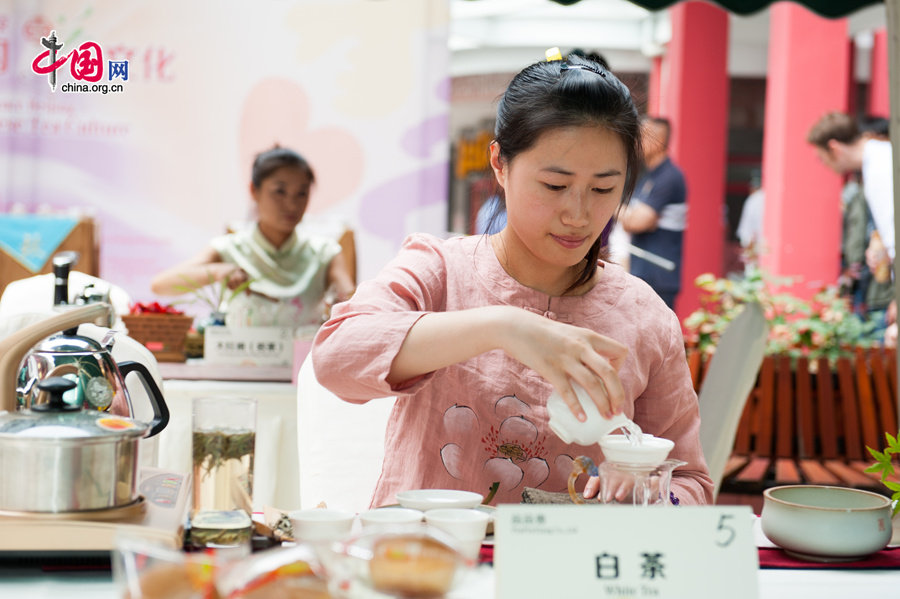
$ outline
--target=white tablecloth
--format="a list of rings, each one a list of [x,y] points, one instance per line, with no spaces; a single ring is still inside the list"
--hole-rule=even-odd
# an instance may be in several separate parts
[[[896,597],[900,584],[900,570],[759,570],[759,599],[884,599]],[[14,599],[121,599],[109,575],[83,575],[75,576],[38,574],[10,576],[0,573],[0,597]],[[449,599],[489,599],[494,596],[494,575],[492,567],[482,566],[471,575],[459,588],[449,595]],[[564,581],[560,581],[560,597],[569,597]]]
[[[759,599],[844,599],[895,598],[900,587],[900,570],[832,570],[822,569],[800,570],[760,569],[758,573]],[[68,575],[33,572],[17,572],[13,574],[0,569],[0,598],[33,599],[105,599],[120,598],[109,573]],[[483,565],[472,571],[448,597],[448,599],[489,599],[494,596],[495,577],[493,567]],[[763,535],[758,517],[753,523],[753,534],[757,547],[773,547],[772,543]],[[559,597],[575,597],[576,590],[566,588],[566,580],[559,580]],[[697,576],[702,578],[704,565],[697,563]],[[546,576],[553,576],[553,572],[547,572]],[[747,582],[735,581],[736,585]]]

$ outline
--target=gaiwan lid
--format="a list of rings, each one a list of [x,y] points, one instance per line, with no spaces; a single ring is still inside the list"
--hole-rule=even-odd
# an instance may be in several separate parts
[[[38,383],[38,387],[50,394],[50,401],[30,409],[12,413],[0,413],[0,438],[23,438],[56,440],[67,439],[84,440],[94,438],[101,440],[110,440],[123,437],[144,437],[150,425],[126,417],[118,416],[94,410],[82,410],[80,406],[75,406],[65,403],[62,398],[62,394],[76,386],[75,382],[63,377],[49,377]]]
[[[578,421],[561,396],[554,390],[547,401],[547,408],[549,416],[549,427],[564,443],[575,443],[586,446],[599,443],[602,438],[609,433],[619,428],[633,423],[623,414],[619,414],[610,419],[603,417],[590,397],[584,389],[576,384],[571,384],[586,415],[586,420],[582,422]]]

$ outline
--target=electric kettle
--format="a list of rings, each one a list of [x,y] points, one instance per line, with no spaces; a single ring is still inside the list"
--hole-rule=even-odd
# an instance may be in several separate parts
[[[109,316],[109,305],[98,303],[71,309],[25,328],[0,342],[0,409],[33,408],[49,401],[48,393],[39,389],[38,383],[46,378],[62,376],[76,382],[76,387],[62,394],[64,401],[71,405],[108,412],[119,416],[133,417],[134,412],[124,377],[134,371],[147,392],[153,412],[148,436],[153,436],[165,428],[169,419],[169,412],[162,394],[154,379],[144,364],[134,361],[116,363],[110,352],[114,339],[114,332],[110,331],[101,342],[68,330],[82,323],[93,321],[103,322]]]

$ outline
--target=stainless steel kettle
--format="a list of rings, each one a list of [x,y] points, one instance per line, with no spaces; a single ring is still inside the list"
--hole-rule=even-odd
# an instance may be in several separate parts
[[[133,361],[116,363],[110,352],[115,335],[110,334],[100,343],[91,338],[75,334],[68,330],[78,324],[107,318],[109,307],[105,304],[90,304],[82,308],[74,308],[25,328],[0,343],[0,408],[12,411],[18,408],[31,408],[46,403],[49,398],[47,393],[39,389],[38,383],[49,377],[63,376],[78,384],[63,395],[65,402],[77,406],[109,412],[121,416],[134,417],[134,412],[124,378],[128,373],[135,372],[147,392],[153,412],[148,436],[153,436],[165,428],[169,419],[169,412],[162,394],[153,377],[144,364]],[[15,388],[11,403],[7,394],[12,392],[13,383]],[[48,338],[44,338],[50,333],[58,333]]]

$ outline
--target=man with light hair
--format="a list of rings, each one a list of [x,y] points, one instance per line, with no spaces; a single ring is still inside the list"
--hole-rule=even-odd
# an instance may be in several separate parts
[[[862,134],[855,120],[844,113],[830,112],[821,117],[810,130],[807,141],[814,146],[820,159],[828,168],[841,175],[856,172],[862,172],[863,190],[877,231],[891,260],[895,257],[895,243],[893,209],[893,174],[891,142],[871,136]]]
[[[823,164],[838,174],[861,172],[863,192],[875,225],[877,236],[873,233],[866,255],[867,264],[874,274],[876,281],[887,282],[893,279],[892,265],[895,255],[892,148],[890,142],[874,134],[861,132],[857,122],[848,115],[840,112],[830,112],[821,117],[808,132],[807,141],[814,146],[819,157]],[[895,347],[897,338],[896,303],[892,301],[888,307],[884,324],[888,325],[884,340],[886,345]]]

